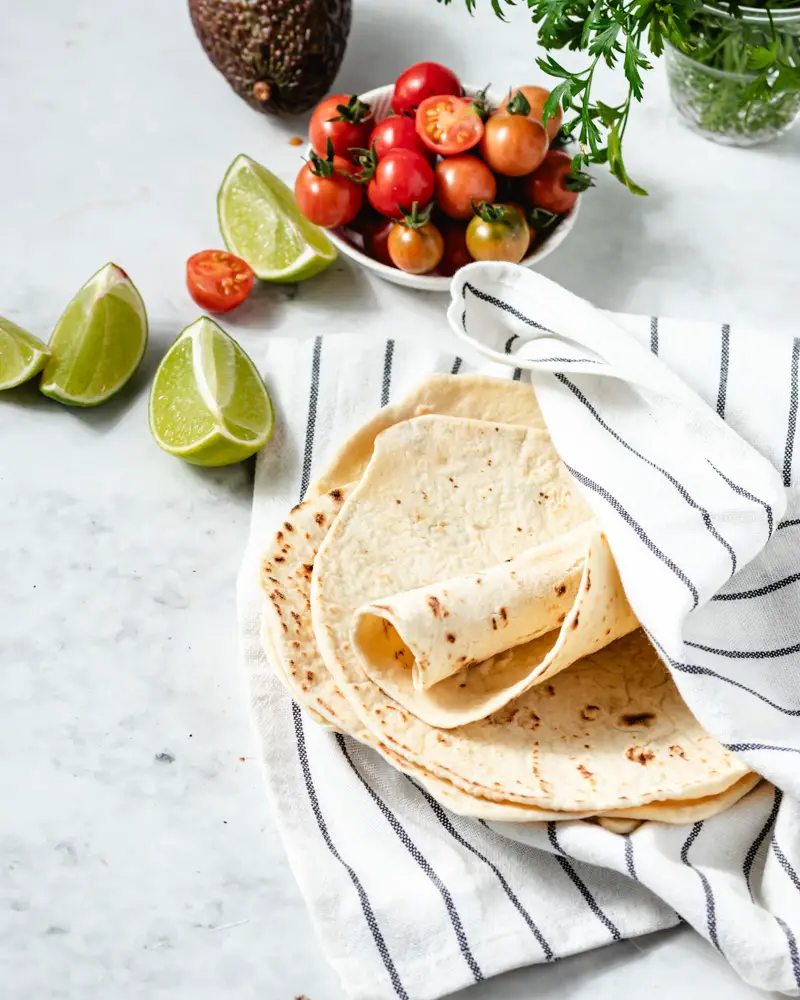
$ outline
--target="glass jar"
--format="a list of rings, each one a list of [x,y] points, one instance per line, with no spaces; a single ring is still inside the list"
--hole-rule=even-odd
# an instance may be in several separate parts
[[[729,145],[748,146],[770,141],[786,132],[800,116],[800,90],[785,88],[778,78],[778,71],[771,68],[760,75],[752,69],[754,52],[777,44],[780,57],[789,66],[800,66],[800,9],[737,8],[740,16],[735,16],[727,3],[704,4],[692,21],[692,35],[682,51],[668,45],[666,52],[668,81],[673,102],[681,115],[691,127],[709,139]]]

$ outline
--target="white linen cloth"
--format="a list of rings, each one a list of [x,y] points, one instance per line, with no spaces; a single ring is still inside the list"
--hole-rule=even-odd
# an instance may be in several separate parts
[[[326,954],[353,1000],[430,1000],[513,967],[547,961],[687,921],[752,985],[800,996],[800,546],[800,494],[794,489],[800,338],[713,325],[604,314],[537,274],[509,265],[474,264],[455,277],[449,319],[461,341],[459,354],[439,359],[416,345],[346,336],[271,344],[264,371],[277,409],[277,431],[257,462],[251,537],[239,579],[241,639],[271,803],[293,868]],[[488,824],[455,816],[434,802],[424,790],[353,739],[319,729],[293,703],[267,664],[259,639],[258,559],[288,507],[297,502],[328,452],[365,418],[435,370],[458,372],[477,367],[502,377],[521,378],[527,368],[557,447],[605,527],[632,605],[693,711],[709,731],[769,779],[729,811],[708,821],[675,827],[648,822],[628,837],[584,823]]]

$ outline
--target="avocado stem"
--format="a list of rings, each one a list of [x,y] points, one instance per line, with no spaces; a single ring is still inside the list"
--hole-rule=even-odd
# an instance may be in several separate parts
[[[253,87],[253,97],[260,102],[265,102],[269,101],[272,93],[272,89],[269,83],[265,81],[257,81]]]

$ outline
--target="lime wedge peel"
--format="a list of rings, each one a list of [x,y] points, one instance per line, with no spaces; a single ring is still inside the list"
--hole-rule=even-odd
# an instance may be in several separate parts
[[[302,281],[324,270],[337,256],[336,249],[324,231],[306,220],[301,214],[291,191],[280,179],[246,155],[241,154],[229,165],[218,194],[217,203],[220,231],[228,249],[246,261],[253,269],[257,277],[265,281],[285,283]]]
[[[42,370],[50,357],[50,350],[43,342],[12,322],[0,317],[0,391],[15,387],[32,378]]]
[[[140,364],[147,345],[148,327],[145,307],[139,292],[122,269],[109,262],[86,282],[68,305],[55,327],[49,343],[51,355],[44,368],[39,389],[46,395],[64,404],[85,407],[98,405],[117,393],[130,379]]]
[[[258,370],[241,346],[208,317],[201,317],[182,332],[162,360],[152,383],[149,405],[150,429],[157,444],[168,453],[197,465],[216,466],[232,464],[250,457],[264,445],[272,433],[274,421],[271,400]]]

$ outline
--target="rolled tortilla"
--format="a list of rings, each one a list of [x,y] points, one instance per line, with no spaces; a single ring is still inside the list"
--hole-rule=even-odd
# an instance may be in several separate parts
[[[466,575],[364,605],[355,614],[350,638],[367,675],[374,683],[421,720],[440,728],[452,728],[489,716],[535,684],[543,682],[574,663],[633,631],[639,625],[626,599],[607,540],[595,522],[588,522],[564,537],[528,550],[515,558],[475,574]]]

